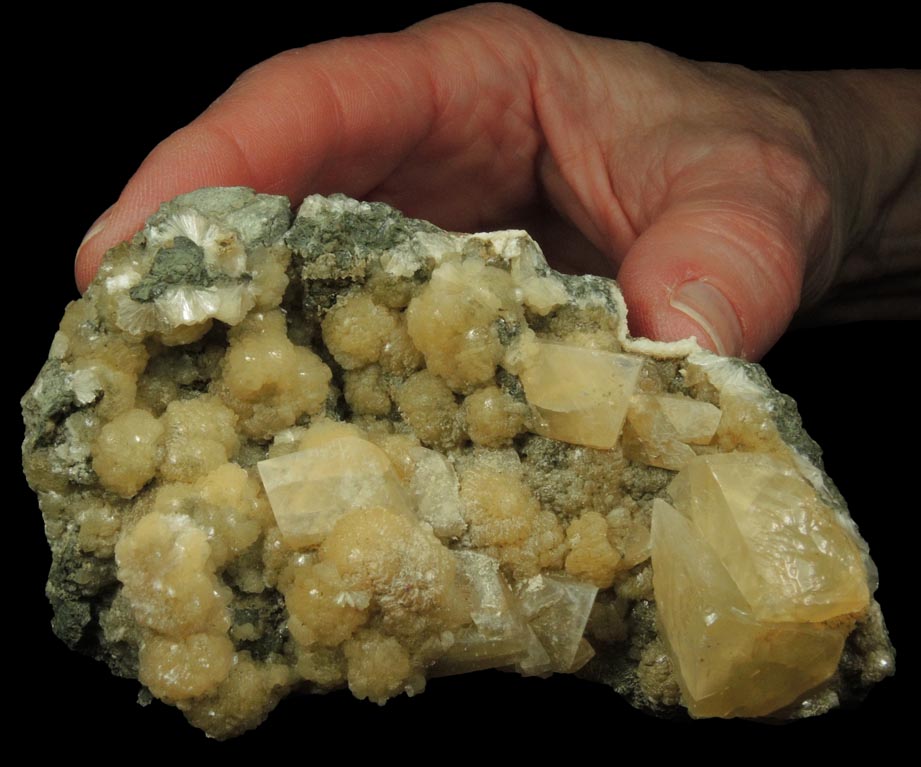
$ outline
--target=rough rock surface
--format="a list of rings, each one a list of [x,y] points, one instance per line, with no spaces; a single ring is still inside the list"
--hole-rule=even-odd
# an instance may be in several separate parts
[[[834,486],[822,471],[818,448],[801,429],[794,402],[773,390],[759,367],[703,353],[693,342],[658,344],[628,337],[617,285],[601,278],[560,276],[548,269],[536,244],[521,231],[456,236],[377,204],[310,196],[292,223],[288,200],[239,189],[192,192],[162,207],[138,236],[110,252],[86,297],[68,307],[44,369],[24,399],[26,476],[38,495],[54,557],[47,590],[55,611],[54,630],[68,644],[106,661],[115,673],[133,677],[213,737],[229,737],[257,725],[289,691],[341,688],[377,702],[423,690],[426,678],[498,666],[527,675],[573,672],[608,683],[643,709],[700,716],[802,716],[823,712],[893,672],[893,653],[874,599],[875,570]]]

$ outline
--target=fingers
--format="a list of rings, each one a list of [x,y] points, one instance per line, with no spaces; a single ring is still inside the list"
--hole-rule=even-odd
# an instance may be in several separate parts
[[[799,304],[808,255],[822,246],[827,226],[827,199],[808,168],[791,158],[748,148],[728,161],[724,156],[691,171],[672,188],[662,212],[629,250],[618,275],[630,310],[629,322],[632,334],[672,341],[694,335],[702,346],[723,354],[758,360],[783,333]]]
[[[748,76],[722,81],[672,57],[645,48],[572,37],[523,10],[502,6],[480,6],[435,18],[402,33],[334,41],[281,54],[247,72],[198,119],[157,146],[130,181],[115,206],[93,226],[76,259],[77,284],[84,290],[106,249],[134,233],[163,200],[205,185],[243,185],[298,200],[307,194],[340,191],[355,197],[382,200],[452,230],[482,230],[521,221],[550,206],[584,235],[579,248],[560,248],[572,257],[589,244],[617,260],[626,252],[619,276],[629,307],[632,333],[667,340],[695,335],[703,346],[757,360],[783,332],[798,305],[809,258],[827,247],[828,201],[809,164],[776,148],[785,145],[785,131],[760,131],[785,115]],[[668,129],[682,117],[697,130],[676,149]]]
[[[428,84],[406,66],[413,56],[404,44],[392,62],[392,41],[345,41],[282,54],[247,72],[229,91],[193,123],[166,139],[149,155],[129,183],[103,223],[80,248],[75,271],[82,290],[96,270],[104,250],[135,232],[160,202],[201,186],[248,185],[264,192],[301,196],[304,187],[326,192],[339,185],[341,191],[360,194],[375,186],[401,154],[423,135],[431,115],[432,103],[425,101]],[[394,117],[392,107],[395,103],[409,106]],[[346,164],[351,169],[347,177],[339,170]],[[357,58],[366,63],[356,67]]]
[[[299,200],[309,193],[340,193],[389,201],[450,228],[476,228],[485,211],[513,207],[533,193],[533,157],[540,143],[530,109],[527,66],[520,38],[526,27],[549,24],[519,10],[487,6],[438,17],[403,33],[332,41],[281,54],[248,71],[199,118],[161,143],[142,164],[106,217],[93,226],[78,253],[75,270],[79,287],[85,289],[106,249],[134,233],[161,202],[201,186],[242,185]]]

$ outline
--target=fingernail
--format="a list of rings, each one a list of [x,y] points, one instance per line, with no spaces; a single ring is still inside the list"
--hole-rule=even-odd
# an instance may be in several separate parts
[[[100,215],[86,233],[79,246],[77,252],[78,254],[87,243],[105,230],[110,214],[115,205],[113,204]]]
[[[685,314],[700,326],[709,336],[718,354],[726,356],[738,356],[742,349],[742,330],[737,316],[731,304],[723,294],[711,284],[701,281],[690,281],[679,286],[672,295],[669,303],[673,308]]]

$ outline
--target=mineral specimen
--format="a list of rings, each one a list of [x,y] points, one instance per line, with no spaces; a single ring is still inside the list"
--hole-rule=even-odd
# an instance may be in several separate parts
[[[792,403],[774,391],[758,367],[702,352],[693,341],[662,344],[627,336],[623,301],[614,282],[550,272],[537,245],[522,231],[452,235],[386,207],[338,197],[307,197],[292,223],[288,200],[237,188],[189,193],[163,206],[136,238],[110,251],[86,297],[68,306],[45,367],[24,399],[26,475],[38,495],[54,557],[47,590],[58,636],[140,682],[213,737],[226,738],[258,725],[284,694],[344,687],[374,702],[423,691],[427,678],[494,667],[529,675],[576,673],[609,683],[638,706],[660,713],[789,718],[822,712],[892,672],[894,656],[873,594],[875,570],[837,491],[820,469],[815,446],[802,432]]]

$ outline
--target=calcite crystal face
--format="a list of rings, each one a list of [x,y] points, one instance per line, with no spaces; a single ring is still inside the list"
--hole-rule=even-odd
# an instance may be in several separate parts
[[[140,683],[214,738],[228,738],[256,726],[288,693],[343,688],[375,703],[424,691],[427,679],[496,667],[531,677],[572,672],[609,684],[637,706],[658,714],[798,718],[858,697],[893,670],[893,654],[874,595],[875,569],[837,491],[821,470],[817,448],[802,431],[792,402],[775,392],[758,367],[703,352],[691,341],[665,345],[627,336],[623,301],[615,284],[600,278],[563,276],[549,270],[537,245],[522,231],[452,235],[386,207],[338,197],[308,197],[292,217],[288,200],[241,189],[210,189],[182,196],[163,206],[134,239],[110,251],[86,297],[68,306],[45,367],[23,400],[25,474],[38,496],[53,554],[48,586],[57,635]]]

